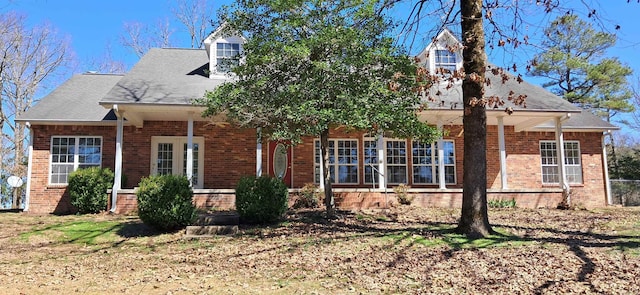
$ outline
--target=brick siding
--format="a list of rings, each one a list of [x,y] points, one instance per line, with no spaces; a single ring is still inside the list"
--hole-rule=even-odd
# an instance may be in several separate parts
[[[519,207],[553,207],[561,200],[561,192],[556,185],[543,185],[539,146],[540,140],[555,140],[554,132],[515,132],[512,126],[505,126],[508,184],[509,190],[501,191],[497,126],[488,126],[487,143],[487,184],[490,189],[487,198],[506,199],[515,198]],[[34,137],[29,213],[69,213],[74,211],[69,201],[65,186],[48,186],[49,163],[51,136],[103,136],[103,167],[114,168],[116,126],[62,126],[32,125]],[[194,136],[204,137],[204,189],[233,189],[241,176],[255,174],[256,160],[256,132],[252,129],[242,129],[194,121]],[[155,121],[146,121],[143,128],[128,126],[124,127],[123,144],[123,172],[127,180],[124,188],[129,189],[135,187],[141,178],[149,175],[151,156],[151,136],[186,136],[187,122]],[[583,183],[571,186],[573,203],[589,208],[606,206],[601,140],[602,134],[597,132],[587,133],[565,132],[564,139],[580,141]],[[445,126],[448,131],[445,139],[455,141],[456,184],[447,186],[447,191],[436,190],[438,185],[412,184],[411,173],[412,154],[410,142],[407,143],[408,183],[415,191],[415,203],[422,206],[431,206],[459,208],[461,203],[463,144],[461,126]],[[293,147],[292,161],[293,189],[314,181],[314,138],[305,138],[302,144]],[[377,192],[344,192],[336,193],[337,204],[344,208],[382,207],[395,199],[390,185],[388,194]],[[372,184],[364,184],[364,170],[362,164],[364,133],[359,131],[351,132],[342,128],[331,131],[330,138],[352,138],[358,140],[360,164],[358,168],[360,185],[334,185],[336,189],[371,188]],[[233,208],[234,199],[233,193],[215,194],[197,194],[194,202],[201,207]],[[131,194],[119,194],[118,213],[135,212],[135,196]],[[263,169],[267,175],[268,152],[266,143],[263,147]]]

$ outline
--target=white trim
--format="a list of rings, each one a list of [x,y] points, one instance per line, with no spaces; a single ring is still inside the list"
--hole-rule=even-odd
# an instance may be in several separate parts
[[[387,186],[386,173],[386,155],[384,151],[384,134],[381,129],[377,137],[377,144],[378,166],[378,173],[379,189],[386,190]]]
[[[188,116],[187,129],[187,140],[186,161],[186,165],[185,169],[186,173],[186,176],[189,181],[189,186],[194,187],[192,182],[193,178],[193,168],[194,170],[193,163],[193,114],[191,111]],[[202,169],[202,166],[198,166],[201,168]]]
[[[79,144],[79,139],[83,138],[87,139],[89,138],[93,139],[100,138],[100,157],[99,164],[95,166],[102,168],[103,150],[103,145],[104,141],[102,136],[96,136],[74,135],[53,135],[50,138],[49,157],[48,185],[53,186],[64,186],[68,185],[68,181],[63,183],[52,183],[51,178],[53,171],[53,142],[55,138],[64,138],[68,139],[72,138],[76,141],[74,145],[77,152]],[[79,166],[79,155],[76,151],[73,156],[73,169],[69,173],[77,170]],[[58,162],[57,164],[62,164]],[[66,179],[68,180],[68,175]]]
[[[505,139],[504,126],[503,117],[497,117],[498,123],[498,131],[499,153],[500,163],[501,185],[501,189],[508,189],[508,182],[506,160],[507,156],[506,151]]]
[[[334,159],[336,159],[333,164],[328,164],[331,166],[335,166],[334,171],[338,171],[340,166],[355,167],[356,169],[356,182],[339,182],[335,175],[333,176],[335,181],[331,184],[342,185],[356,185],[360,184],[360,172],[359,168],[360,164],[360,156],[359,143],[358,139],[350,138],[330,138],[327,142],[334,142]],[[337,150],[339,141],[344,141],[355,142],[357,160],[355,164],[343,164],[337,163],[337,159],[338,155]],[[315,163],[316,142],[319,142],[320,140],[316,138],[313,143],[313,147],[314,152],[313,156],[314,162],[314,184],[316,179],[316,168],[319,167],[320,178],[319,179],[321,184],[323,183],[322,178],[323,173],[322,164],[321,164],[323,160],[322,157],[321,147],[319,145],[320,151],[320,163]]]
[[[122,154],[123,132],[123,123],[124,119],[117,109],[117,105],[113,107],[117,117],[116,142],[115,148],[114,181],[112,189],[111,200],[111,205],[110,212],[115,213],[117,208],[117,202],[118,192],[121,188],[122,174]]]
[[[419,185],[431,185],[438,184],[440,189],[446,189],[446,184],[453,185],[457,184],[456,169],[456,165],[455,140],[451,139],[445,140],[441,138],[437,142],[437,151],[434,144],[430,142],[431,156],[433,160],[437,153],[438,161],[432,161],[432,164],[418,164],[414,163],[415,157],[413,157],[414,148],[413,143],[420,144],[418,141],[411,141],[410,152],[412,155],[411,168],[420,167],[430,167],[434,178],[432,183],[420,182],[416,182],[414,176],[413,169],[411,169],[411,178],[412,184]],[[445,156],[444,153],[444,149],[445,143],[451,143],[452,147],[454,161],[453,164],[445,164],[444,161]],[[446,182],[446,167],[453,167],[453,182]],[[440,171],[440,174],[435,172]],[[434,177],[438,174],[437,178]]]
[[[256,176],[258,177],[262,176],[262,168],[263,170],[262,163],[262,130],[259,126],[256,131]]]
[[[175,175],[182,175],[184,169],[186,168],[184,164],[185,159],[184,154],[185,151],[183,146],[187,143],[188,136],[151,136],[151,143],[150,168],[150,175],[157,175],[157,165],[158,143],[168,143],[173,144],[172,173]],[[199,144],[198,155],[198,184],[193,186],[194,189],[203,187],[204,181],[204,176],[205,142],[204,137],[200,136],[193,136],[193,144]]]
[[[438,179],[438,184],[440,189],[446,189],[446,178],[444,158],[444,142],[442,134],[438,139],[438,147],[437,151],[438,159],[438,170],[440,171]],[[437,128],[443,133],[443,127],[442,118],[438,116],[438,121]],[[455,160],[454,162],[454,184],[455,182]],[[454,143],[454,160],[455,158],[455,141]],[[413,168],[413,162],[412,165]],[[413,177],[413,172],[412,175]]]
[[[605,185],[605,192],[607,200],[607,204],[609,205],[613,205],[613,201],[612,196],[610,179],[608,169],[608,158],[607,151],[605,143],[605,138],[604,133],[601,139],[602,154],[603,168],[603,173]],[[608,131],[605,133],[611,135],[611,131]]]
[[[25,195],[24,206],[23,211],[29,211],[30,193],[32,177],[33,159],[33,143],[34,137],[33,132],[34,131],[30,130],[29,138],[28,151],[28,159],[26,189]],[[30,129],[31,125],[26,121],[25,126]]]

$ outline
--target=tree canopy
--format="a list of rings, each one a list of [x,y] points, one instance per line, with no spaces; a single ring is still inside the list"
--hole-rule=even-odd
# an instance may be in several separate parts
[[[241,63],[232,70],[233,81],[226,83],[207,93],[205,101],[208,108],[204,115],[211,115],[224,112],[229,119],[242,126],[260,127],[267,139],[299,142],[303,136],[320,136],[324,168],[328,163],[327,141],[330,128],[341,127],[374,132],[393,131],[394,136],[429,141],[435,138],[438,131],[418,119],[416,111],[422,106],[418,91],[429,83],[420,73],[418,66],[402,49],[394,45],[394,40],[387,34],[392,22],[379,12],[382,2],[369,0],[352,0],[344,1],[263,0],[259,1],[240,1],[222,11],[227,34],[241,34],[246,40],[240,57]],[[325,167],[323,176],[327,209],[333,206],[330,177]]]
[[[596,31],[591,24],[582,20],[576,15],[571,14],[561,16],[554,20],[545,30],[546,39],[542,41],[543,51],[534,58],[534,67],[530,75],[543,77],[548,80],[542,85],[549,88],[556,94],[583,108],[591,110],[596,114],[609,119],[618,112],[628,112],[633,111],[633,105],[628,101],[632,96],[627,80],[628,76],[632,74],[632,69],[623,64],[616,58],[604,57],[606,50],[614,46],[617,37],[613,34]]]

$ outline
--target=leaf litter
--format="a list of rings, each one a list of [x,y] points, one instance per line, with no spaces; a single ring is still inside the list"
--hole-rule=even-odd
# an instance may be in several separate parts
[[[543,209],[490,209],[490,222],[501,234],[477,241],[471,241],[453,232],[459,214],[458,210],[401,206],[393,209],[340,212],[340,218],[333,220],[324,219],[321,211],[291,211],[283,223],[267,226],[242,226],[238,235],[186,240],[183,232],[161,234],[148,229],[137,218],[105,215],[73,216],[35,216],[23,214],[3,214],[0,220],[0,279],[5,294],[49,294],[55,292],[80,294],[368,294],[640,294],[640,208],[610,208],[591,211],[574,211]],[[56,230],[42,230],[71,220],[121,222],[123,227],[92,245],[61,241]],[[40,235],[20,235],[40,229]]]

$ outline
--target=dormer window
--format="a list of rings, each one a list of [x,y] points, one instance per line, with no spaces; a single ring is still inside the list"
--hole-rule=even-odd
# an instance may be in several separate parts
[[[240,54],[240,43],[220,43],[216,43],[216,72],[221,73],[225,73],[230,72],[231,68],[239,64]]]
[[[446,75],[449,75],[457,70],[456,61],[456,54],[448,50],[435,50],[435,68],[437,72],[442,73]]]

